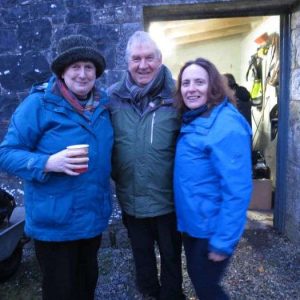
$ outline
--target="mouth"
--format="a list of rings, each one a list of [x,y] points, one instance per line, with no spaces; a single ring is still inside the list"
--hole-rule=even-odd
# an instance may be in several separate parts
[[[79,85],[80,85],[84,86],[88,84],[88,82],[75,82]]]
[[[192,102],[200,99],[202,97],[200,96],[196,96],[192,95],[194,96],[189,96],[188,95],[187,100]]]
[[[141,76],[147,76],[151,74],[152,73],[147,72],[147,73],[142,72],[144,73],[138,72],[138,75]]]

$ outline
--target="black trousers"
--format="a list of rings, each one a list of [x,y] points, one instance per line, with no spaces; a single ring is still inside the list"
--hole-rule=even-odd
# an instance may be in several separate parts
[[[197,295],[200,300],[228,300],[229,298],[222,288],[219,284],[229,262],[229,258],[226,259],[220,262],[214,262],[208,259],[208,239],[202,239],[194,238],[184,234],[183,237],[183,242],[186,256],[188,273],[190,277],[194,287]]]
[[[181,249],[182,249],[181,235],[176,228],[176,217],[174,213],[166,215],[148,218],[136,218],[130,215],[124,214],[124,223],[127,228],[132,248],[135,263],[136,271],[137,286],[141,293],[151,295],[160,300],[171,300],[184,299],[182,291]],[[159,283],[155,249],[155,242],[157,242],[161,260],[160,281]]]
[[[100,246],[102,235],[93,238],[67,242],[47,242],[36,240],[34,241],[36,254],[42,273],[42,288],[43,300],[90,300],[94,299],[94,294],[97,282],[98,274],[97,253]]]

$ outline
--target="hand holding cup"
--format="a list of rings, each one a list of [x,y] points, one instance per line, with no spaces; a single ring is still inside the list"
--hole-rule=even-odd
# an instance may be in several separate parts
[[[77,176],[84,172],[86,172],[88,168],[88,149],[89,145],[82,144],[80,145],[75,145],[69,146],[65,149],[50,156],[45,166],[45,172],[61,172],[73,176]]]
[[[67,147],[69,156],[73,160],[71,161],[72,167],[70,168],[74,171],[73,172],[81,174],[82,173],[86,172],[88,169],[88,157],[89,145],[87,144],[79,144],[75,145],[72,145]]]

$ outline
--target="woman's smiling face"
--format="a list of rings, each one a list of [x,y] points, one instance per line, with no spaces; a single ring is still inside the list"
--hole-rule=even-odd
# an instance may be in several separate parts
[[[65,69],[62,75],[62,78],[69,89],[80,98],[86,98],[89,93],[95,85],[96,77],[96,68],[93,62],[87,61],[88,62],[79,61],[72,64]]]
[[[181,93],[186,107],[192,110],[200,107],[207,103],[208,99],[209,78],[206,70],[200,66],[196,65],[197,64],[192,64],[185,69],[182,74],[181,87]]]

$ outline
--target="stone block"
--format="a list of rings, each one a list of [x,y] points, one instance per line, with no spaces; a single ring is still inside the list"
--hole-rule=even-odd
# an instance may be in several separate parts
[[[102,24],[107,24],[112,23],[117,24],[132,23],[141,22],[143,13],[142,12],[142,7],[130,6],[122,6],[118,7],[107,7],[103,9],[96,10],[94,14],[94,20],[95,22],[99,22]]]
[[[0,98],[0,118],[1,122],[0,123],[1,129],[3,129],[2,135],[0,135],[0,141],[1,141],[4,135],[3,133],[5,133],[10,120],[11,116],[15,110],[19,102],[17,95],[13,94],[14,95],[1,95]]]
[[[119,26],[114,25],[110,24],[106,24],[104,25],[100,24],[98,25],[83,25],[78,28],[78,33],[81,34],[86,35],[94,39],[99,46],[104,45],[115,44],[118,42],[119,38]]]
[[[121,79],[124,74],[125,71],[108,70],[103,74],[105,75],[100,78],[100,83],[108,88],[109,87],[113,84],[117,82]]]
[[[4,23],[12,25],[16,25],[17,24],[22,20],[29,19],[30,14],[28,6],[18,6],[11,10],[2,10],[0,14]]]
[[[291,84],[291,96],[293,100],[300,100],[300,67],[299,69],[295,69],[292,73]]]
[[[123,0],[116,0],[112,1],[110,0],[89,0],[91,5],[95,7],[96,8],[113,7],[115,7],[124,5],[125,1]]]
[[[48,19],[41,19],[37,20],[21,22],[18,28],[17,33],[18,39],[22,49],[20,49],[24,52],[27,50],[37,49],[41,50],[49,48],[51,44],[52,29],[52,25]]]
[[[291,23],[291,28],[294,29],[298,27],[300,28],[300,11],[298,11],[292,14]]]
[[[42,81],[50,75],[49,66],[48,62],[42,54],[38,52],[29,51],[24,55],[8,55],[2,56],[2,59],[0,61],[0,82],[3,88],[12,91],[21,91],[25,89],[30,88],[34,82]]]
[[[32,4],[28,7],[30,7],[30,15],[32,20],[42,19],[46,17],[63,16],[65,16],[66,12],[66,9],[63,3],[63,1],[57,0],[52,0],[50,1],[37,1],[37,3]]]
[[[98,47],[100,51],[104,57],[106,61],[106,69],[114,69],[116,66],[116,47],[117,46],[108,44],[109,45],[103,45],[103,44]]]
[[[70,7],[69,11],[66,16],[66,23],[69,24],[91,24],[91,13],[90,8],[86,7],[81,7],[75,6],[77,7],[71,8]]]
[[[14,29],[10,28],[0,28],[0,53],[4,53],[13,49],[19,50],[18,49],[18,42],[16,32]]]
[[[120,38],[117,47],[117,65],[121,68],[127,69],[127,65],[125,59],[125,52],[127,44],[129,38],[135,31],[139,30],[143,30],[143,29],[140,23],[128,23],[122,25],[120,31]]]

